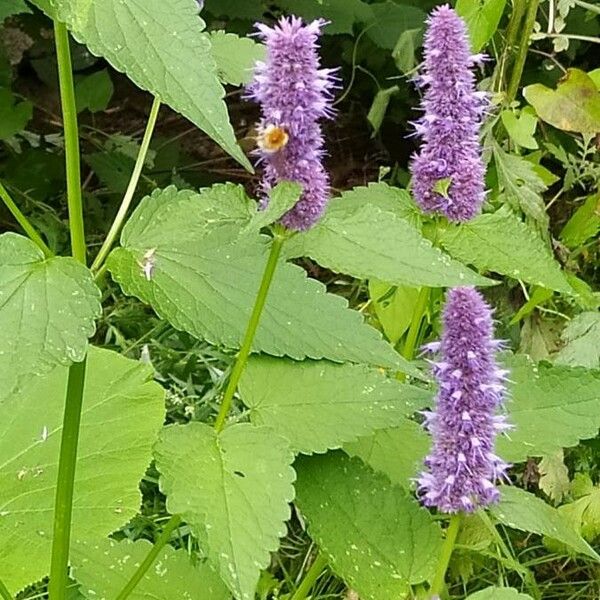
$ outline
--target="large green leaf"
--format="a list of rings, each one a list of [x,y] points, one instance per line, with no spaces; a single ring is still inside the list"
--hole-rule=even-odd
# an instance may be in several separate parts
[[[408,4],[399,4],[391,0],[379,3],[374,3],[370,5],[371,15],[367,22],[366,34],[375,44],[389,51],[393,50],[401,34],[408,30],[412,30],[423,27],[426,17],[426,13],[421,9],[416,6],[412,6]]]
[[[265,47],[249,38],[242,37],[222,31],[212,31],[209,35],[213,55],[216,62],[218,74],[222,82],[234,85],[246,84],[251,80],[255,63],[265,58]]]
[[[487,43],[495,33],[505,8],[506,0],[457,0],[455,8],[458,13],[465,21],[468,27],[471,41],[471,46],[474,52],[479,52]]]
[[[290,514],[289,504],[294,496],[293,482],[296,476],[291,466],[294,457],[286,441],[269,428],[242,424],[232,425],[218,434],[207,425],[198,422],[183,426],[172,426],[165,428],[155,448],[156,465],[161,475],[160,483],[162,491],[167,495],[167,506],[172,514],[180,513],[205,547],[208,559],[213,564],[238,600],[254,599],[254,593],[260,570],[269,564],[271,552],[276,551],[286,530],[285,523]]]
[[[498,449],[503,458],[512,461],[524,460],[529,456],[538,456],[552,454],[562,447],[575,446],[580,440],[596,436],[600,424],[600,371],[596,371],[560,366],[553,366],[543,363],[537,366],[521,355],[509,360],[507,366],[510,370],[510,398],[507,402],[509,418],[516,428],[505,436],[498,439]]]
[[[374,278],[393,284],[407,284],[417,286],[490,285],[494,282],[475,273],[439,250],[406,220],[394,213],[369,202],[370,188],[361,188],[363,192],[362,203],[348,203],[344,195],[331,201],[326,213],[319,223],[310,230],[293,238],[287,251],[289,255],[310,257],[323,266],[361,279]],[[354,194],[353,201],[359,197]]]
[[[469,595],[465,600],[532,600],[531,596],[519,592],[513,588],[491,586]]]
[[[108,262],[111,272],[127,294],[134,295],[151,304],[158,313],[176,327],[211,342],[233,348],[239,347],[247,325],[269,252],[269,238],[251,232],[240,236],[238,224],[246,210],[241,203],[236,211],[232,208],[239,199],[238,187],[220,187],[216,194],[210,190],[200,195],[188,191],[178,192],[172,187],[155,193],[143,200],[124,229],[121,240],[124,247],[113,251]],[[365,324],[361,314],[347,309],[347,303],[343,298],[326,293],[323,284],[307,277],[302,268],[282,261],[276,271],[254,342],[254,350],[276,355],[287,355],[293,358],[326,358],[339,361],[369,362],[385,366],[398,366],[402,360],[374,329]],[[232,189],[236,195],[225,202],[223,196]],[[410,370],[405,360],[403,368]],[[220,200],[223,205],[213,205]]]
[[[152,372],[149,367],[109,351],[90,348],[88,360],[76,475],[73,518],[73,539],[95,539],[106,536],[133,517],[138,511],[141,499],[138,484],[151,459],[151,448],[164,417],[164,393],[159,385],[151,381]],[[0,577],[12,593],[49,573],[54,504],[63,413],[68,371],[67,367],[57,367],[47,375],[32,379],[13,400],[0,403],[0,421],[3,425],[3,434],[0,438]]]
[[[399,487],[391,484],[384,476],[375,473],[357,459],[351,459],[340,451],[318,456],[304,457],[297,461],[298,479],[296,487],[298,505],[308,523],[309,533],[329,560],[334,571],[365,600],[386,600],[403,597],[410,585],[428,580],[435,569],[441,543],[441,531],[429,514]]]
[[[579,366],[596,369],[600,368],[600,313],[596,311],[588,311],[580,314],[567,324],[561,335],[564,345],[555,357],[555,362],[562,365]]]
[[[400,485],[409,489],[411,480],[415,478],[423,467],[423,461],[429,450],[431,443],[431,439],[424,429],[422,425],[405,417],[397,426],[379,430],[370,436],[363,437],[356,441],[344,445],[344,450],[351,456],[357,456],[375,470],[384,473],[392,483]]]
[[[501,500],[499,504],[491,507],[492,514],[498,522],[514,529],[543,535],[563,543],[578,552],[599,561],[600,557],[572,527],[570,523],[554,508],[535,496],[519,488],[511,486],[501,486]]]
[[[146,540],[116,542],[112,538],[98,541],[77,543],[72,549],[73,576],[81,585],[80,589],[84,597],[90,600],[114,599],[130,579],[142,561],[146,558],[153,545]],[[175,550],[170,546],[166,546],[160,552],[152,566],[128,597],[132,600],[230,600],[230,595],[226,587],[212,568],[206,563],[199,566],[193,566],[185,550]]]
[[[261,356],[250,360],[240,382],[240,393],[245,404],[250,410],[250,420],[257,425],[268,425],[289,440],[293,450],[304,453],[323,452],[332,448],[339,448],[342,444],[381,428],[398,424],[423,404],[423,399],[429,399],[430,395],[427,391],[387,378],[377,370],[362,365],[336,364],[325,361],[312,361],[298,362]]]
[[[50,5],[58,18],[66,23],[75,38],[86,45],[93,54],[104,57],[117,70],[125,73],[141,88],[149,91],[189,119],[212,138],[245,167],[251,170],[250,163],[237,144],[224,101],[224,90],[219,81],[216,65],[208,36],[202,34],[204,23],[198,14],[198,4],[195,0],[72,0],[49,0]],[[32,2],[47,10],[48,0]]]
[[[591,77],[583,71],[575,68],[570,68],[559,82],[555,91],[539,83],[527,86],[523,89],[523,94],[526,99],[535,109],[541,119],[562,130],[592,134],[600,132],[600,92]]]
[[[558,264],[544,242],[537,233],[520,220],[508,207],[503,207],[495,213],[482,215],[467,223],[456,226],[450,226],[441,233],[440,242],[451,255],[468,264],[474,264],[479,270],[495,272],[550,289],[570,294],[574,293]]]
[[[2,348],[0,352],[0,399],[7,398],[18,385],[32,375],[43,373],[58,364],[66,364],[82,360],[87,350],[88,339],[95,331],[94,319],[100,316],[100,292],[94,282],[89,270],[72,258],[58,257],[46,259],[40,249],[29,239],[13,233],[6,233],[0,236],[0,330],[2,334]]]

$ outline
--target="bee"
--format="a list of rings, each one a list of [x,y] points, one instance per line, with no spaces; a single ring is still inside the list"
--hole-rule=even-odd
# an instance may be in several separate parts
[[[277,152],[286,146],[289,140],[289,136],[285,129],[277,125],[270,124],[260,130],[259,131],[256,139],[258,147],[263,151],[269,154]]]

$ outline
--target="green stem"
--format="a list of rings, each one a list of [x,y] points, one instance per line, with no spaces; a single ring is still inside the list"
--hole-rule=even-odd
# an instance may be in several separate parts
[[[493,89],[499,90],[503,88],[505,72],[515,44],[525,10],[526,4],[526,0],[513,0],[513,8],[506,31],[506,39],[504,48],[501,59],[498,63],[494,77],[494,84]]]
[[[516,97],[526,60],[530,37],[534,27],[539,1],[540,0],[530,0],[527,4],[527,10],[524,23],[520,33],[520,42],[516,59],[512,68],[511,76],[507,91],[507,103],[512,102]]]
[[[37,245],[47,258],[53,256],[53,253],[43,240],[40,235],[27,218],[20,210],[13,200],[4,186],[0,182],[0,198],[2,198],[3,202],[30,239]]]
[[[103,264],[114,243],[124,221],[137,187],[143,169],[160,108],[160,100],[155,96],[150,112],[144,134],[130,180],[117,214],[111,227],[91,267],[92,271],[97,271]]]
[[[61,442],[54,512],[54,525],[52,543],[52,552],[49,587],[49,599],[54,600],[64,600],[66,593],[67,584],[74,483],[82,404],[85,381],[86,359],[82,362],[72,364],[69,370]]]
[[[265,303],[285,238],[285,234],[275,232],[270,252],[259,289],[239,354],[234,365],[214,426],[217,433],[222,430],[234,396],[238,383],[246,364]]]
[[[305,575],[302,581],[291,598],[291,600],[305,600],[317,580],[320,576],[327,565],[328,561],[322,554],[318,554],[310,568]]]
[[[173,515],[170,519],[159,537],[145,558],[139,566],[133,575],[116,598],[116,600],[125,600],[130,594],[141,580],[157,558],[160,552],[170,540],[173,532],[178,528],[181,523],[181,517],[178,515]]]
[[[55,42],[57,55],[65,144],[67,189],[67,195],[72,253],[73,257],[85,264],[86,260],[86,249],[84,227],[80,173],[80,160],[77,115],[68,32],[65,24],[55,21],[54,26]]]
[[[590,3],[580,0],[574,0],[574,3],[579,6],[588,10],[595,13],[600,14],[600,6],[594,5]]]
[[[440,595],[445,586],[445,578],[448,567],[454,548],[461,522],[461,513],[451,515],[449,526],[446,531],[446,537],[440,555],[436,572],[430,590],[431,596]]]
[[[2,581],[0,579],[0,595],[3,599],[4,600],[12,600],[12,597],[10,593]]]
[[[412,360],[414,356],[423,317],[424,317],[428,304],[431,290],[427,287],[423,287],[420,291],[417,300],[408,333],[402,351],[402,355],[408,360]]]

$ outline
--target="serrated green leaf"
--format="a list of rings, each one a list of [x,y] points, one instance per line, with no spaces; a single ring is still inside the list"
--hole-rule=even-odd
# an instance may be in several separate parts
[[[537,233],[525,224],[506,206],[494,213],[481,215],[469,222],[456,226],[450,226],[441,233],[440,242],[447,252],[462,262],[476,266],[481,271],[499,273],[553,290],[573,295],[573,291],[550,251]]]
[[[259,231],[261,228],[271,224],[278,220],[292,208],[298,201],[302,192],[302,186],[298,183],[287,181],[279,182],[270,192],[267,207],[255,213],[245,230],[252,230]]]
[[[75,485],[72,539],[95,539],[106,536],[125,523],[137,513],[141,502],[139,483],[151,459],[151,447],[164,418],[164,393],[161,387],[152,381],[152,371],[148,366],[125,358],[111,351],[89,348]],[[5,430],[0,440],[0,578],[13,593],[49,572],[56,483],[68,368],[57,367],[47,375],[31,379],[15,397],[0,403],[0,419]]]
[[[240,207],[234,214],[228,209],[239,200],[238,188],[227,186],[214,194],[210,190],[199,196],[189,191],[177,193],[174,188],[156,192],[142,201],[123,230],[121,241],[124,247],[114,250],[108,261],[109,269],[127,294],[136,296],[152,305],[155,310],[177,328],[214,343],[236,349],[241,344],[264,269],[269,251],[270,239],[256,234],[240,235],[238,224],[247,209]],[[362,315],[348,309],[346,299],[326,293],[322,283],[306,277],[304,270],[297,266],[281,262],[276,271],[252,349],[279,356],[286,355],[296,359],[310,358],[373,363],[383,366],[409,368],[375,330],[364,323]],[[233,189],[237,194],[221,206],[213,204]]]
[[[116,542],[113,538],[97,541],[75,543],[71,549],[73,577],[80,583],[82,596],[90,600],[114,599],[118,596],[152,548],[152,544],[146,540]],[[230,594],[226,587],[212,568],[206,563],[194,566],[185,550],[176,550],[169,545],[162,549],[151,567],[128,597],[132,600],[230,600]]]
[[[409,419],[403,419],[397,426],[378,430],[372,435],[344,445],[344,449],[349,455],[358,457],[375,470],[384,473],[392,483],[400,485],[406,489],[411,488],[410,483],[423,468],[423,460],[429,451],[431,443],[431,438],[424,430],[423,426]],[[430,401],[432,394],[428,394]]]
[[[30,13],[31,10],[26,3],[25,0],[2,0],[2,3],[0,7],[0,26],[7,17],[18,14],[26,13]]]
[[[350,458],[341,452],[331,452],[325,455],[301,458],[295,463],[298,472],[297,491],[297,503],[308,523],[309,533],[338,575],[365,600],[387,600],[401,597],[408,592],[410,584],[417,584],[429,579],[434,572],[441,545],[441,531],[428,512],[398,486],[393,486],[385,476],[375,473],[357,459]]]
[[[486,588],[468,596],[465,600],[533,600],[530,595],[521,593],[517,590],[513,588],[491,586]]]
[[[27,101],[17,102],[10,89],[0,88],[0,141],[9,138],[23,130],[32,117],[33,111],[33,106],[31,102]]]
[[[254,66],[256,62],[264,59],[266,54],[265,47],[249,38],[242,37],[223,31],[212,31],[208,34],[210,41],[212,54],[216,62],[217,70],[220,80],[225,83],[237,86],[247,83],[251,80]]]
[[[564,346],[555,357],[555,364],[573,366],[581,366],[593,369],[600,369],[600,314],[596,311],[588,311],[580,314],[567,324],[561,335]]]
[[[139,87],[152,93],[193,122],[247,169],[252,170],[250,163],[237,144],[224,101],[225,92],[220,83],[208,36],[202,34],[204,23],[198,14],[198,4],[195,0],[66,0],[50,0],[50,4],[59,19],[66,23],[75,38],[86,45],[94,55],[103,56],[115,69],[128,75]],[[32,0],[44,10],[44,2]]]
[[[524,97],[535,109],[540,118],[555,127],[567,131],[592,134],[600,132],[600,91],[588,74],[581,70],[574,68],[570,68],[559,82],[555,91],[539,83],[527,86],[523,91]]]
[[[7,398],[16,387],[33,375],[44,373],[58,364],[66,365],[83,360],[86,352],[89,338],[95,331],[94,319],[100,316],[100,293],[89,270],[72,258],[58,257],[45,259],[40,249],[29,239],[13,233],[6,233],[0,236],[0,329],[3,339],[0,354],[0,378],[2,385],[0,392],[0,400]]]
[[[114,87],[107,69],[103,69],[92,74],[85,76],[76,82],[75,89],[76,103],[78,112],[82,112],[86,109],[93,113],[103,111],[107,108],[114,91]]]
[[[492,148],[497,171],[500,191],[504,194],[509,204],[514,208],[520,210],[534,221],[541,231],[547,230],[549,220],[541,194],[547,188],[542,179],[537,173],[535,166],[525,158],[506,152],[495,142]]]
[[[399,424],[431,395],[427,391],[387,378],[376,370],[362,365],[336,364],[325,361],[312,361],[298,362],[267,357],[258,357],[250,360],[240,382],[240,393],[245,405],[250,409],[250,419],[254,424],[270,426],[289,441],[293,451],[305,453],[324,452],[328,449],[339,448],[344,443],[383,427]]]
[[[362,188],[363,204],[355,207],[346,203],[345,195],[333,199],[321,221],[307,232],[296,235],[290,242],[286,251],[289,256],[308,256],[324,267],[362,279],[376,278],[393,284],[422,285],[437,287],[457,285],[492,285],[496,283],[475,273],[439,250],[406,220],[369,202],[370,188]]]
[[[279,540],[286,532],[285,522],[290,516],[289,502],[293,501],[295,472],[291,466],[294,457],[286,441],[269,428],[236,423],[218,434],[206,424],[195,422],[184,426],[170,426],[165,428],[155,448],[156,465],[161,475],[160,481],[161,489],[167,496],[167,506],[172,514],[181,514],[203,544],[209,560],[238,599],[245,600],[253,598],[260,571],[270,563],[270,552],[278,550]]]
[[[514,529],[546,536],[563,543],[574,550],[600,562],[600,557],[571,526],[558,511],[532,494],[513,486],[501,486],[501,499],[498,505],[491,506],[490,510],[496,521]]]
[[[537,366],[521,354],[508,359],[506,367],[510,369],[510,380],[515,383],[509,384],[510,398],[507,404],[510,422],[514,424],[514,429],[497,440],[498,453],[504,458],[513,462],[525,460],[529,456],[539,456],[551,454],[561,448],[576,445],[580,440],[595,436],[600,426],[600,372],[577,368],[553,366],[543,363]]]
[[[468,27],[471,41],[471,46],[473,51],[478,52],[486,45],[496,31],[505,8],[506,0],[457,0],[455,8],[457,12],[465,21]]]

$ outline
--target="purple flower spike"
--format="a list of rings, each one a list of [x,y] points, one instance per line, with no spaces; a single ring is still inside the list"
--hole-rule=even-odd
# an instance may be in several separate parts
[[[265,163],[265,170],[261,188],[262,201],[266,203],[269,190],[281,180],[292,180],[303,185],[303,193],[299,201],[282,219],[283,225],[294,230],[306,230],[315,224],[323,212],[329,197],[329,177],[322,163],[324,145],[320,119],[332,117],[332,90],[335,86],[334,70],[321,68],[317,50],[320,31],[326,21],[316,20],[306,25],[297,17],[284,18],[272,28],[260,23],[256,26],[267,47],[267,60],[256,64],[253,81],[248,85],[248,96],[261,104],[261,116],[258,142],[260,161]]]
[[[425,424],[433,438],[433,449],[425,461],[426,470],[418,480],[420,497],[425,505],[435,507],[444,513],[469,512],[497,501],[500,495],[495,485],[496,480],[505,476],[508,465],[493,453],[497,433],[508,429],[504,417],[496,414],[505,394],[506,371],[499,369],[495,359],[498,343],[493,338],[493,325],[491,310],[477,291],[473,288],[461,287],[448,291],[443,317],[443,331],[440,349],[440,361],[432,363],[434,374],[439,384],[435,411],[426,415]]]
[[[471,68],[482,59],[481,55],[471,55],[467,30],[464,21],[448,5],[437,7],[430,15],[424,43],[425,50],[424,73],[416,78],[418,85],[426,89],[422,103],[424,116],[415,123],[416,133],[424,141],[420,151],[411,161],[414,197],[426,213],[441,213],[451,221],[460,222],[468,221],[478,214],[485,197],[484,181],[485,169],[481,156],[479,131],[483,116],[488,104],[487,95],[475,90],[475,78]]]

